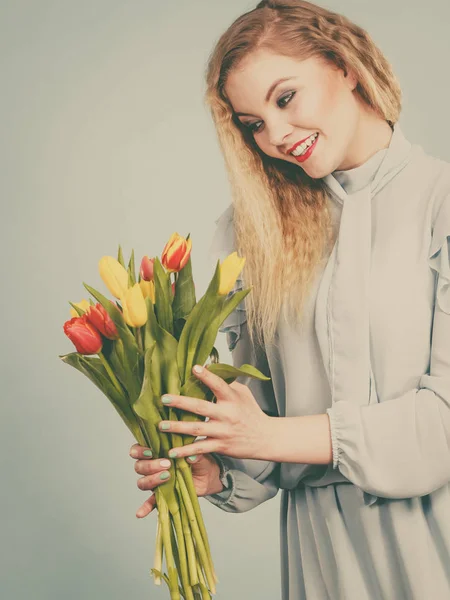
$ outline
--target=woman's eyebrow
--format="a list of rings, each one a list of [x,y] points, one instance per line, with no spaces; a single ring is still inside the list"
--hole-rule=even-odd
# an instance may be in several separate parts
[[[272,84],[268,90],[268,91],[265,98],[266,104],[270,99],[273,92],[274,92],[278,85],[284,82],[289,80],[294,79],[294,76],[291,76],[287,77],[281,78],[272,83]],[[254,116],[252,115],[247,113],[235,112],[236,116]]]

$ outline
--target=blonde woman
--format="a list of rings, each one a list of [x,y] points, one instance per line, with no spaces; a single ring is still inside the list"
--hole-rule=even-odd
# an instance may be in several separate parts
[[[247,260],[235,289],[252,286],[252,291],[223,324],[234,364],[252,363],[271,377],[271,381],[226,384],[205,370],[197,376],[216,392],[217,405],[187,398],[174,398],[172,405],[210,417],[194,434],[207,437],[183,449],[179,456],[198,455],[191,465],[199,494],[228,512],[244,512],[275,496],[281,487],[281,555],[283,600],[447,600],[450,595],[450,167],[407,140],[398,125],[401,103],[401,90],[389,64],[368,33],[343,16],[302,0],[265,1],[239,18],[223,33],[210,57],[207,72],[207,96],[230,178],[233,202],[218,220],[212,251],[213,262],[235,250]],[[140,489],[155,488],[162,466],[144,457],[142,448],[135,446]],[[191,423],[172,425],[172,431],[192,433]],[[155,504],[151,497],[140,509],[139,516],[146,516]]]

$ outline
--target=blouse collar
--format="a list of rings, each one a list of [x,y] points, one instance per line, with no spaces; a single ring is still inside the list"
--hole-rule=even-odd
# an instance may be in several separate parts
[[[348,196],[366,187],[370,188],[372,196],[383,187],[400,171],[406,166],[410,159],[412,145],[405,137],[398,123],[393,126],[393,133],[388,147],[377,152],[362,165],[346,171],[336,171],[324,177],[323,180],[336,199],[342,204]]]

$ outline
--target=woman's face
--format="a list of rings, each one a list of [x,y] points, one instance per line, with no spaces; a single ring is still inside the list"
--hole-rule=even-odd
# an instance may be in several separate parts
[[[225,87],[225,91],[240,122],[251,131],[256,143],[264,154],[299,165],[311,178],[321,178],[337,169],[346,169],[355,167],[358,123],[361,113],[361,102],[353,91],[357,83],[352,73],[346,77],[343,71],[316,57],[300,60],[272,53],[266,50],[258,50],[247,57],[240,66],[229,74]],[[299,154],[307,148],[306,153],[296,157],[291,153],[294,146],[298,146],[294,154]],[[277,80],[287,78],[275,86]],[[305,141],[304,145],[298,143]]]

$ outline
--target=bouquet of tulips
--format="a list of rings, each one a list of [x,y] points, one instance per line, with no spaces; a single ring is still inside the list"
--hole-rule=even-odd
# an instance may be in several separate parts
[[[209,357],[207,368],[230,384],[240,375],[266,380],[270,379],[253,366],[245,364],[238,368],[220,363],[217,350],[214,345],[220,325],[252,289],[245,289],[233,293],[233,288],[246,260],[233,252],[222,263],[218,260],[213,277],[204,295],[196,302],[191,261],[191,240],[174,233],[164,247],[161,259],[144,256],[136,279],[134,250],[126,267],[120,245],[117,259],[105,255],[99,262],[100,275],[115,302],[88,285],[83,285],[97,302],[91,299],[72,304],[72,318],[64,324],[64,332],[74,344],[77,351],[59,357],[87,376],[108,398],[138,443],[151,448],[154,458],[167,458],[170,448],[190,444],[197,438],[189,435],[160,433],[158,426],[161,420],[200,421],[205,417],[163,405],[161,398],[164,394],[184,395],[214,402],[215,398],[211,390],[192,374],[193,364],[203,365]],[[183,456],[172,462],[170,480],[155,489],[158,519],[154,565],[150,572],[158,586],[163,578],[170,590],[170,599],[203,600],[216,593],[216,578],[208,540],[190,468]],[[166,563],[167,573],[163,573],[163,556]]]

